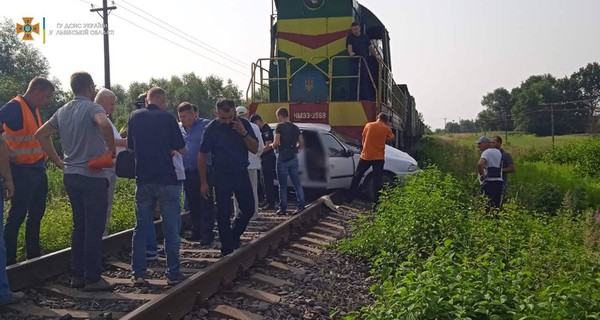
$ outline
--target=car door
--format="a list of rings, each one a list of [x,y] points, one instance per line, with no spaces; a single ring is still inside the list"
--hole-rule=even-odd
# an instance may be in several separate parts
[[[327,156],[328,172],[328,182],[327,189],[349,189],[355,170],[355,166],[353,157],[353,153],[346,149],[334,136],[329,133],[321,133],[321,140]]]

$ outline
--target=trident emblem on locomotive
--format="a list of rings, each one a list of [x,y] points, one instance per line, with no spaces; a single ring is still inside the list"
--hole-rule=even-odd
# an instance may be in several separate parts
[[[311,78],[305,80],[305,91],[307,92],[311,92],[313,90],[314,84],[314,80]]]

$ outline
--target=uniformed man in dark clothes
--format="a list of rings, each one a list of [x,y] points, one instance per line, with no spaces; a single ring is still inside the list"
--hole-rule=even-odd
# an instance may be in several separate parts
[[[259,114],[254,114],[250,119],[250,121],[260,127],[262,137],[265,147],[261,156],[261,170],[263,178],[264,192],[265,203],[262,204],[261,209],[266,210],[275,210],[275,194],[276,190],[274,185],[274,181],[276,176],[276,155],[271,145],[274,139],[273,129],[266,123],[262,119]]]
[[[228,99],[219,99],[216,104],[216,113],[217,117],[206,126],[202,139],[198,161],[198,165],[201,181],[201,195],[207,199],[209,195],[209,186],[207,176],[207,156],[210,152],[212,157],[213,169],[215,173],[215,188],[217,207],[217,219],[222,256],[228,255],[240,246],[240,239],[255,211],[254,195],[247,168],[249,164],[248,151],[258,153],[258,141],[249,122],[236,116],[235,102]],[[241,212],[232,223],[229,217],[233,211],[233,204],[231,199],[234,194],[236,196]]]
[[[374,97],[374,92],[373,84],[369,76],[369,70],[368,65],[369,53],[381,63],[382,61],[375,48],[371,43],[367,35],[361,32],[361,26],[359,22],[353,22],[351,26],[351,31],[347,37],[346,44],[349,56],[353,57],[357,56],[365,59],[350,59],[351,75],[358,75],[359,65],[361,66],[360,79],[360,100],[372,100]],[[354,95],[351,95],[351,99],[356,99],[356,81],[354,80],[349,91]]]
[[[505,197],[508,190],[508,174],[516,172],[514,161],[511,155],[502,148],[502,144],[503,142],[501,136],[495,136],[491,138],[492,146],[500,151],[502,155],[502,177],[504,182],[503,195],[503,201]]]

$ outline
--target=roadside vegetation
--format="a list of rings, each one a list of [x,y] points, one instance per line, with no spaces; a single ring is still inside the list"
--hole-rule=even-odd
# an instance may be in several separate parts
[[[505,148],[515,156],[517,172],[510,176],[510,199],[496,219],[485,211],[484,201],[476,195],[478,186],[474,170],[478,158],[474,134],[457,137],[427,137],[422,141],[418,157],[423,171],[418,175],[387,191],[375,214],[362,217],[357,223],[355,236],[339,243],[339,250],[372,263],[372,274],[379,282],[370,288],[377,301],[347,319],[600,319],[600,185],[597,170],[600,157],[600,140],[589,136],[558,136],[555,149],[547,141],[529,136],[511,136]]]
[[[49,192],[46,211],[41,223],[40,240],[43,253],[45,254],[70,247],[72,229],[73,225],[72,218],[72,213],[69,200],[63,185],[63,176],[62,171],[51,165],[47,171],[49,184]],[[134,180],[122,179],[118,178],[111,218],[108,230],[110,234],[132,228],[135,224],[135,206],[134,202],[135,184]],[[25,256],[24,247],[24,231],[25,225],[24,223],[20,231],[18,247],[18,261],[23,260]],[[5,202],[5,212],[7,213],[10,207],[10,202]]]
[[[354,255],[372,263],[374,276],[379,280],[371,289],[377,300],[348,319],[597,319],[600,315],[600,218],[591,209],[578,214],[562,208],[552,215],[536,212],[515,204],[507,205],[496,220],[486,212],[481,199],[475,198],[464,184],[450,174],[446,174],[434,167],[424,171],[401,186],[389,190],[374,216],[363,218],[357,225],[357,234],[352,238],[341,242],[339,247],[343,252]]]

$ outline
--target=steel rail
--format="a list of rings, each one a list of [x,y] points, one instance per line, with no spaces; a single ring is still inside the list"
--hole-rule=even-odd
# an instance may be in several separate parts
[[[294,233],[314,225],[317,220],[329,210],[326,204],[326,199],[321,197],[296,216],[284,222],[235,252],[212,265],[202,272],[196,273],[177,286],[166,292],[163,297],[145,304],[121,318],[125,320],[171,320],[180,319],[190,312],[197,301],[203,301],[218,292],[222,284],[229,282],[236,278],[239,272],[246,270],[288,241]],[[336,203],[341,196],[341,192],[335,192],[329,196]]]

